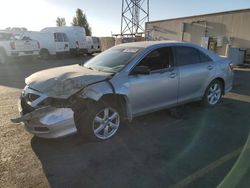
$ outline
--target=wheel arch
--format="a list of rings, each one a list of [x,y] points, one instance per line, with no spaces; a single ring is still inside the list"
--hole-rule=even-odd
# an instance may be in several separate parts
[[[222,93],[224,96],[225,92],[225,80],[221,77],[217,77],[213,78],[211,81],[210,80],[204,88],[202,94],[203,92],[203,96],[204,96],[207,90],[209,85],[216,80],[220,81],[222,84]]]
[[[127,96],[126,96],[122,94],[105,94],[97,101],[102,101],[102,102],[110,104],[110,103],[115,104],[119,109],[117,110],[120,110],[124,119],[132,120],[132,116],[130,104],[128,99]]]
[[[46,48],[41,48],[39,52],[41,54],[43,52],[48,52],[49,55],[50,53],[50,51]]]
[[[222,92],[224,96],[225,92],[225,81],[222,77],[218,77],[214,79],[210,82],[210,83],[216,80],[220,81],[222,85]]]
[[[123,110],[122,111],[122,115],[126,118],[124,119],[132,120],[132,109],[130,101],[126,94],[115,90],[115,88],[112,88],[111,85],[112,84],[107,81],[103,81],[89,86],[84,90],[83,91],[79,99],[82,98],[83,101],[88,100],[95,102],[105,102],[114,104],[118,105],[119,109]]]

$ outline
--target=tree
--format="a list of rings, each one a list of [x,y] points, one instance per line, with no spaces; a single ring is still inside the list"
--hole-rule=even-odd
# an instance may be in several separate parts
[[[71,24],[73,25],[71,26],[77,26],[84,27],[86,32],[87,37],[88,36],[91,36],[92,34],[91,27],[90,27],[88,22],[87,19],[86,14],[84,14],[82,10],[78,8],[76,11],[76,16],[74,16]]]
[[[57,17],[56,21],[56,25],[59,27],[64,26],[66,25],[66,21],[64,17],[59,18],[61,17]]]

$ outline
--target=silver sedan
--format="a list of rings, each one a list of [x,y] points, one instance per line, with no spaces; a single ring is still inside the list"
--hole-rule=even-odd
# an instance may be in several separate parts
[[[109,139],[116,134],[123,119],[131,121],[135,117],[159,110],[173,107],[194,101],[202,101],[205,106],[214,107],[221,99],[222,95],[231,90],[233,81],[233,71],[231,62],[226,58],[221,57],[210,51],[196,45],[189,43],[166,41],[156,41],[152,42],[141,42],[122,44],[114,47],[96,56],[83,65],[75,65],[51,69],[39,72],[32,75],[25,80],[27,85],[23,91],[21,98],[20,107],[21,116],[12,120],[17,123],[23,122],[28,131],[40,137],[53,138],[59,137],[74,133],[77,129],[84,138],[103,140]]]

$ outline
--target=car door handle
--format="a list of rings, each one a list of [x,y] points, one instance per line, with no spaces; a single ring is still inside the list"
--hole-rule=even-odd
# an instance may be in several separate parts
[[[178,75],[174,72],[171,72],[169,76],[170,78],[174,78]]]
[[[207,68],[208,70],[212,70],[213,68],[213,66],[212,65],[208,65]]]

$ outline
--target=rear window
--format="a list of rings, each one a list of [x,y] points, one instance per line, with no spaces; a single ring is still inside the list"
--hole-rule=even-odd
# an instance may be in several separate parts
[[[92,38],[93,42],[94,43],[99,43],[99,38],[98,37],[94,37]]]

